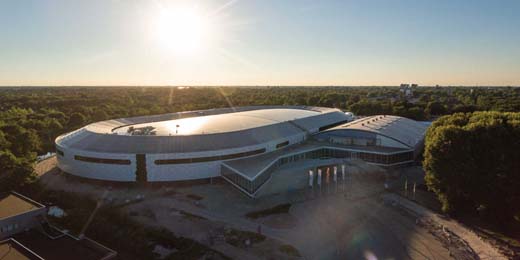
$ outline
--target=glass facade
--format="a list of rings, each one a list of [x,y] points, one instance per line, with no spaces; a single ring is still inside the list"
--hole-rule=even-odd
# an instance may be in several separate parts
[[[315,136],[316,139],[320,141],[332,143],[337,144],[347,145],[370,146],[381,146],[381,141],[376,137],[378,136],[374,133],[363,131],[352,130],[348,130],[344,129],[345,130],[339,130],[327,132],[320,133]]]
[[[383,154],[367,152],[358,152],[340,149],[338,148],[316,148],[318,149],[303,152],[287,156],[280,158],[266,169],[252,181],[247,179],[226,166],[222,164],[221,175],[230,181],[239,186],[251,195],[252,195],[268,180],[276,169],[284,165],[297,162],[303,160],[317,159],[342,158],[348,159],[346,158],[360,159],[368,162],[388,165],[396,163],[409,161],[413,160],[413,151],[407,151],[399,153],[387,154]]]
[[[155,160],[155,164],[159,165],[170,164],[177,164],[198,163],[203,162],[216,161],[234,159],[260,154],[265,152],[267,150],[264,148],[260,149],[246,152],[215,156],[207,157],[188,158],[176,159],[169,159]]]

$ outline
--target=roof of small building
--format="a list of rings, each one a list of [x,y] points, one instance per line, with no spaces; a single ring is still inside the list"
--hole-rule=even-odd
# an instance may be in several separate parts
[[[44,259],[24,246],[14,239],[7,239],[0,242],[0,259],[5,260],[42,260]]]
[[[76,239],[68,235],[63,235],[56,238],[52,239],[38,231],[34,229],[29,230],[29,231],[16,234],[14,237],[17,241],[44,259],[64,259],[87,260],[95,260],[108,259],[112,258],[117,254],[112,250],[96,242],[87,238],[80,239]]]
[[[16,193],[13,192],[9,193],[0,194],[0,219],[11,217],[17,215],[24,213],[40,208],[44,207],[44,205],[40,204],[25,197]]]

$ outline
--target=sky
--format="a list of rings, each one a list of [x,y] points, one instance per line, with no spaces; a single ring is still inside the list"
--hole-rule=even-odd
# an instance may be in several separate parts
[[[516,0],[319,0],[188,0],[0,0],[0,86],[28,86],[193,85],[292,85],[296,86],[327,85],[351,86],[396,85],[402,83],[417,83],[421,85],[491,85],[520,86],[520,1]]]

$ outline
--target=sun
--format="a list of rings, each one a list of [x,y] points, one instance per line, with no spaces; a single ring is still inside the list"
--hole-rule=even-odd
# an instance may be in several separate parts
[[[201,10],[194,7],[177,7],[175,8],[162,8],[156,18],[154,26],[154,31],[155,37],[159,45],[168,52],[178,55],[189,56],[193,56],[199,54],[208,48],[210,39],[211,29],[211,24],[207,16]]]

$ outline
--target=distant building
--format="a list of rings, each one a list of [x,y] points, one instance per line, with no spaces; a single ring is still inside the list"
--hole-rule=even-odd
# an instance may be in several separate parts
[[[46,219],[47,210],[46,206],[15,192],[0,194],[0,259],[50,259],[102,260],[111,259],[116,255],[116,252],[86,237],[79,239],[60,230],[49,224]]]
[[[58,168],[70,174],[92,179],[126,182],[145,181],[150,182],[196,180],[218,177],[223,178],[251,197],[255,197],[259,189],[270,180],[271,175],[279,166],[294,162],[309,161],[316,165],[320,164],[320,158],[334,158],[339,160],[358,159],[385,167],[392,167],[411,163],[419,152],[426,127],[412,120],[400,117],[380,115],[356,120],[353,114],[332,108],[303,106],[257,106],[214,109],[110,120],[94,123],[56,138]],[[133,134],[127,129],[153,127],[154,134]]]
[[[400,91],[406,99],[407,98],[413,97],[413,92],[418,86],[418,84],[401,84],[400,87]]]

